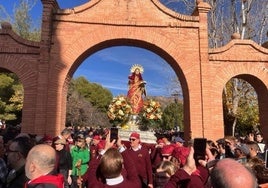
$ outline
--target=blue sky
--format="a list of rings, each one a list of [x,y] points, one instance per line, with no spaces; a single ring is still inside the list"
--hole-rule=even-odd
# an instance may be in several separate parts
[[[170,89],[170,80],[176,76],[173,70],[168,63],[159,56],[148,50],[135,47],[117,46],[115,47],[107,48],[97,52],[88,57],[78,68],[73,77],[84,76],[91,82],[97,83],[110,90],[114,96],[128,93],[127,92],[127,84],[128,80],[127,78],[130,73],[130,69],[133,64],[141,64],[144,68],[143,78],[147,83],[146,89],[148,96],[171,96],[172,92]],[[58,0],[58,3],[61,9],[70,8],[81,5],[89,0]],[[41,19],[42,7],[41,0],[38,0],[36,4],[32,9],[30,13],[33,17],[35,21]],[[18,5],[18,0],[0,0],[0,5],[3,5],[10,15],[13,15],[14,5]]]
[[[82,63],[77,71],[75,72],[74,77],[81,76],[87,77],[89,81],[97,83],[102,83],[101,85],[106,88],[110,89],[114,95],[127,94],[127,88],[128,76],[130,73],[130,69],[133,64],[138,64],[142,65],[144,69],[143,78],[147,83],[146,89],[149,96],[169,96],[172,94],[168,92],[170,84],[170,80],[175,77],[175,73],[167,63],[159,56],[150,51],[141,48],[122,46],[124,47],[118,47],[109,48],[99,51],[87,58],[87,60]]]

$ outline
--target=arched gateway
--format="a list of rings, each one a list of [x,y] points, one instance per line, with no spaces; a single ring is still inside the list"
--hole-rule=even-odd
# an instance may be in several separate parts
[[[42,28],[41,42],[32,42],[24,40],[16,35],[9,24],[3,23],[0,32],[0,68],[9,70],[17,74],[24,86],[24,104],[22,122],[22,132],[58,134],[65,124],[66,100],[67,87],[73,74],[86,57],[104,48],[121,45],[145,48],[159,55],[169,63],[176,73],[181,83],[184,101],[184,117],[186,140],[190,137],[204,137],[215,139],[223,136],[224,132],[222,100],[222,92],[225,85],[231,77],[239,77],[249,82],[255,89],[258,95],[260,114],[260,124],[264,133],[268,133],[268,93],[267,89],[268,81],[268,49],[262,47],[251,41],[235,39],[222,48],[214,49],[209,49],[208,44],[207,14],[210,9],[209,4],[199,1],[193,16],[182,15],[174,12],[165,7],[157,0],[137,0],[133,1],[117,0],[93,0],[81,6],[70,9],[60,10],[56,0],[42,0],[43,5]]]

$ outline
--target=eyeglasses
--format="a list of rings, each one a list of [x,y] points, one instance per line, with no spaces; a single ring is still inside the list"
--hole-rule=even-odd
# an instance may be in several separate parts
[[[129,141],[135,141],[137,139],[130,138]]]
[[[163,159],[167,159],[171,156],[162,156]]]

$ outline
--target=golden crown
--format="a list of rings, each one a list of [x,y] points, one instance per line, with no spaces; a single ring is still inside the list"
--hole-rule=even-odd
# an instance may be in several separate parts
[[[131,68],[130,71],[131,73],[135,72],[136,69],[139,69],[141,74],[143,74],[144,70],[142,66],[138,64],[134,64]]]

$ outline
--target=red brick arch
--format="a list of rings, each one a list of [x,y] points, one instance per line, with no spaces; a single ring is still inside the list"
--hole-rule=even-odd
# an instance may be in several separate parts
[[[265,80],[265,73],[260,73],[260,70],[256,69],[257,68],[249,65],[252,63],[246,63],[248,64],[242,67],[238,64],[229,64],[224,67],[224,71],[220,67],[216,74],[214,79],[214,82],[212,82],[212,103],[213,103],[211,111],[216,113],[217,114],[217,118],[213,117],[215,118],[213,122],[217,121],[222,122],[223,113],[222,104],[222,97],[223,89],[228,81],[232,78],[235,77],[240,78],[247,81],[249,83],[254,87],[259,97],[259,109],[263,108],[260,112],[260,124],[264,125],[268,123],[266,118],[265,117],[264,119],[266,110],[264,108],[268,108],[263,105],[268,103],[268,99],[266,95],[267,95],[267,88],[265,84],[262,80]],[[219,128],[221,131],[221,127],[216,127],[215,125],[215,131]],[[214,124],[218,125],[223,126],[220,124],[216,123]],[[214,123],[212,123],[213,127]],[[262,127],[265,128],[266,130],[266,127]],[[259,68],[262,69],[262,67]],[[239,69],[239,71],[236,70]]]
[[[212,120],[212,130],[210,134],[214,132],[218,132],[218,130],[222,130],[222,124],[221,124],[223,116],[222,101],[222,97],[223,89],[225,85],[231,78],[235,77],[240,78],[246,81],[252,85],[257,92],[260,112],[260,123],[263,133],[267,132],[267,127],[268,119],[264,116],[267,114],[268,94],[267,86],[268,76],[266,68],[267,64],[267,60],[268,50],[263,48],[255,43],[251,41],[233,40],[225,46],[221,48],[215,49],[210,51],[210,63],[214,66],[211,66],[212,73],[211,76],[212,76],[211,80],[213,80],[211,87],[211,112],[217,114]]]
[[[0,67],[12,72],[16,74],[23,85],[24,89],[24,101],[23,103],[24,107],[22,111],[23,117],[24,122],[28,122],[27,124],[28,128],[34,131],[35,127],[36,127],[33,123],[35,119],[35,111],[36,109],[32,107],[36,100],[37,87],[38,83],[38,73],[37,66],[38,68],[39,58],[38,60],[40,54],[39,50],[40,48],[38,43],[33,42],[23,39],[17,35],[11,30],[11,26],[7,23],[2,23],[2,29],[0,33],[1,48],[0,57]]]
[[[183,96],[187,99],[188,92],[188,88],[185,77],[182,71],[180,66],[171,56],[178,56],[183,57],[183,54],[171,54],[174,52],[167,52],[162,49],[169,49],[161,44],[161,48],[156,44],[152,44],[148,42],[150,38],[147,39],[147,41],[142,41],[136,37],[138,36],[138,33],[134,39],[128,36],[123,36],[123,39],[119,38],[116,33],[114,36],[115,31],[112,31],[110,36],[107,38],[100,38],[102,39],[97,38],[95,45],[91,42],[84,42],[87,37],[80,38],[80,40],[74,45],[70,45],[67,50],[62,56],[62,60],[65,64],[70,65],[69,69],[65,69],[64,75],[66,76],[67,80],[60,80],[63,82],[59,84],[62,85],[64,89],[67,84],[68,86],[69,79],[76,70],[79,65],[89,56],[95,52],[107,47],[122,45],[128,45],[146,48],[151,51],[156,53],[163,58],[173,66],[180,80],[182,87],[183,92],[185,96]],[[172,40],[167,43],[171,48],[175,48],[175,44],[172,44]],[[185,100],[185,111],[189,109],[187,100]],[[189,119],[189,110],[185,115],[184,119]],[[61,61],[54,66],[56,67],[60,67],[62,63]],[[60,108],[65,108],[65,105],[61,105]],[[74,55],[71,57],[68,55],[72,53]],[[79,46],[83,46],[83,48],[76,48]],[[57,68],[56,68],[55,71],[62,70]],[[60,73],[55,73],[54,76],[56,76]],[[65,120],[63,118],[63,123]],[[59,90],[62,88],[58,88]],[[165,40],[168,41],[168,39]]]
[[[66,95],[70,79],[81,63],[89,56],[100,50],[114,46],[134,46],[150,50],[165,59],[177,74],[182,86],[184,101],[184,118],[186,139],[193,137],[206,137],[212,139],[216,139],[223,136],[222,88],[231,77],[242,77],[250,82],[256,90],[259,96],[261,124],[264,130],[268,128],[264,115],[267,111],[267,74],[266,65],[268,61],[268,50],[256,44],[252,41],[233,40],[224,47],[216,49],[208,49],[207,14],[210,8],[207,3],[201,2],[197,5],[195,13],[191,16],[179,14],[168,9],[157,0],[139,0],[135,1],[113,0],[109,1],[101,0],[93,0],[83,5],[71,9],[61,10],[55,0],[42,0],[43,6],[42,29],[41,42],[33,43],[22,39],[13,33],[9,25],[2,25],[0,32],[0,44],[6,44],[0,47],[0,67],[10,70],[18,75],[24,85],[25,95],[22,123],[22,131],[40,134],[46,133],[54,135],[58,134],[65,124],[66,100]]]

